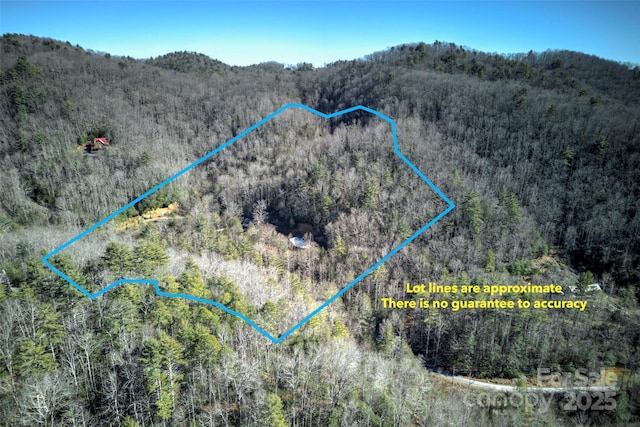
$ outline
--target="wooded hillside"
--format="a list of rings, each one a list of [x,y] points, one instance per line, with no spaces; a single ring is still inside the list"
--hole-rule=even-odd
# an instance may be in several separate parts
[[[618,368],[632,373],[639,369],[640,321],[637,303],[640,274],[640,70],[579,53],[561,51],[504,56],[473,51],[446,43],[402,45],[355,61],[340,61],[316,70],[308,64],[286,67],[275,62],[235,68],[197,53],[177,52],[144,61],[95,53],[69,43],[8,33],[0,39],[0,280],[0,424],[5,425],[432,425],[566,425],[585,416],[596,424],[625,425],[639,417],[638,383],[631,381],[618,393],[617,411],[528,412],[518,408],[461,408],[459,393],[431,382],[423,364],[484,378],[534,376],[540,366],[556,370]],[[242,320],[210,305],[156,296],[151,286],[122,285],[91,301],[43,265],[41,257],[289,102],[302,103],[326,114],[361,104],[396,120],[399,150],[458,206],[452,212],[280,344],[274,346]],[[390,124],[361,110],[328,121],[293,109],[279,116],[134,206],[52,259],[54,265],[92,293],[121,277],[158,279],[162,290],[217,300],[278,336],[445,209],[447,205],[394,154]],[[567,287],[600,283],[605,292],[584,296],[589,305],[583,313],[564,310],[384,310],[380,298],[406,298],[405,283],[454,285],[554,283]],[[110,145],[87,155],[82,144],[104,137]],[[314,245],[302,251],[291,246],[287,238],[298,234]]]

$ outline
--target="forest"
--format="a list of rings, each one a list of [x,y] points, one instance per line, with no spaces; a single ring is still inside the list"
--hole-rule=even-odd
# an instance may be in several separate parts
[[[640,69],[569,50],[497,56],[441,42],[401,45],[354,60],[325,65],[264,63],[245,67],[230,66],[196,52],[176,52],[145,60],[94,52],[68,42],[7,33],[0,40],[0,238],[0,425],[49,426],[514,426],[631,425],[640,421],[640,290]],[[612,410],[567,410],[557,401],[548,411],[491,403],[477,407],[460,404],[474,390],[448,385],[431,374],[436,370],[490,381],[532,384],[540,368],[557,372],[615,370],[624,374]],[[327,114],[361,104],[395,120],[398,150],[454,203],[457,207],[277,345],[239,318],[212,305],[158,295],[152,286],[126,283],[91,300],[43,264],[42,257],[124,206],[128,209],[50,259],[54,267],[92,293],[122,278],[156,279],[162,292],[190,295],[224,304],[277,338],[447,208],[447,204],[395,153],[391,125],[362,109],[326,120],[299,109],[289,109],[142,200],[136,198],[289,103],[300,103]],[[446,286],[558,284],[565,294],[556,298],[587,300],[586,310],[426,309],[386,309],[382,299],[408,299],[405,285],[431,282]],[[447,301],[452,295],[421,292],[418,297]],[[94,151],[85,148],[98,137],[109,144]],[[292,235],[310,244],[303,250],[290,244]],[[595,282],[603,291],[585,292]]]

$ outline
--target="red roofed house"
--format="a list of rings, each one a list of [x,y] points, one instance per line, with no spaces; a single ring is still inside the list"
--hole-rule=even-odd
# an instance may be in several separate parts
[[[89,153],[93,153],[99,151],[101,148],[106,147],[110,145],[106,138],[102,137],[103,138],[94,138],[92,144],[91,142],[87,142],[85,146],[86,151]]]

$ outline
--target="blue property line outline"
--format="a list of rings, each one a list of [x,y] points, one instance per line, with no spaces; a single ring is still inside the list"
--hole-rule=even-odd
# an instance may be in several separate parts
[[[411,242],[455,208],[455,204],[402,154],[398,146],[395,121],[379,112],[364,106],[359,105],[328,114],[323,113],[305,105],[297,103],[293,103],[285,105],[191,164],[150,189],[135,199],[44,256],[42,260],[46,266],[86,296],[92,300],[123,283],[142,284],[152,284],[157,295],[172,298],[182,298],[214,306],[242,319],[275,344],[277,344],[286,338],[386,261]],[[432,190],[448,204],[447,208],[404,241],[364,272],[288,330],[277,338],[273,336],[244,315],[228,308],[219,302],[180,293],[168,293],[160,290],[158,281],[154,279],[131,279],[121,278],[96,292],[91,293],[77,283],[50,263],[49,259],[134,205],[213,156],[222,150],[290,108],[297,108],[305,110],[325,119],[329,119],[355,111],[362,110],[374,115],[390,123],[392,132],[394,151]]]

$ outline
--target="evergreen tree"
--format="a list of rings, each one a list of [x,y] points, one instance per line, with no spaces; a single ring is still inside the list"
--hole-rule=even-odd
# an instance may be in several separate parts
[[[483,219],[483,211],[480,200],[479,195],[475,191],[471,191],[467,193],[466,200],[464,204],[464,213],[467,219],[470,229],[475,239],[479,237],[481,228],[484,222]]]
[[[150,338],[144,345],[141,359],[145,371],[148,391],[155,394],[156,398],[155,403],[159,417],[163,420],[171,420],[179,398],[180,386],[184,378],[181,367],[184,363],[184,349],[181,344],[161,329],[159,328],[157,338]]]
[[[279,396],[274,393],[269,393],[267,397],[266,403],[262,411],[261,424],[268,427],[286,427],[290,425],[287,422],[284,415],[282,402]]]

